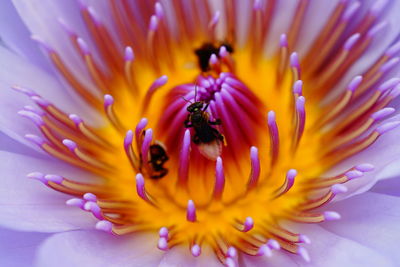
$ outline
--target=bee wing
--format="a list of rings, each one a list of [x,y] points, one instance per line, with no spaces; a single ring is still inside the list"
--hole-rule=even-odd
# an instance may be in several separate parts
[[[198,145],[199,152],[205,157],[209,159],[214,161],[221,155],[222,151],[222,142],[219,140],[215,140],[209,143],[202,143]]]

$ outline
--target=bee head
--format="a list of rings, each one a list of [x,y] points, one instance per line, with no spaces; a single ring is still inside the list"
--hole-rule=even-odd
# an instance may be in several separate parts
[[[199,101],[197,102],[196,102],[188,106],[187,109],[188,112],[193,113],[197,112],[202,109],[204,104],[202,103],[204,102]]]

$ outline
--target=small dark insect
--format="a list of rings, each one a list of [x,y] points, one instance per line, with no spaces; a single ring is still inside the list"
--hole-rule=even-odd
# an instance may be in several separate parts
[[[153,172],[149,176],[154,179],[159,179],[163,177],[168,173],[168,169],[164,168],[164,164],[169,158],[165,150],[161,145],[157,144],[154,144],[150,146],[149,150],[150,158],[149,163]]]
[[[202,71],[205,72],[209,70],[209,60],[212,54],[215,54],[218,58],[219,56],[219,50],[221,46],[225,46],[228,52],[233,53],[233,48],[229,43],[225,42],[218,46],[217,46],[212,43],[206,43],[201,46],[201,47],[195,50],[195,54],[197,55],[198,59],[198,63]]]
[[[217,119],[214,121],[209,120],[210,114],[206,111],[209,105],[209,103],[206,104],[204,101],[196,101],[196,94],[195,97],[195,103],[187,102],[192,103],[186,108],[189,113],[184,123],[185,128],[193,127],[195,134],[191,140],[200,147],[200,152],[205,156],[209,158],[214,160],[218,157],[221,152],[222,146],[221,144],[224,140],[224,136],[216,129],[211,126],[214,125],[219,125],[222,123],[220,119]]]

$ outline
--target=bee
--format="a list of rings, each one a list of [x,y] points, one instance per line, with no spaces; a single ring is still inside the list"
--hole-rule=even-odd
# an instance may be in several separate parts
[[[216,125],[221,125],[221,120],[217,119],[213,121],[210,120],[210,114],[206,111],[210,103],[206,103],[203,101],[196,101],[197,89],[196,87],[195,99],[195,103],[185,100],[191,104],[186,108],[189,113],[184,123],[185,128],[193,128],[195,133],[192,139],[193,143],[199,146],[199,151],[206,157],[210,159],[215,160],[221,154],[222,150],[222,145],[221,145],[224,141],[224,136],[216,129],[211,126]]]
[[[159,179],[163,177],[168,173],[168,169],[164,168],[164,163],[169,160],[169,158],[164,148],[159,144],[154,144],[150,146],[149,150],[150,158],[149,162],[148,162],[152,170],[150,177],[154,179]]]
[[[210,69],[209,64],[209,60],[212,54],[215,54],[218,58],[219,56],[219,50],[222,46],[226,46],[225,47],[228,52],[233,53],[233,47],[229,43],[225,42],[218,46],[217,46],[212,43],[206,43],[204,44],[199,48],[194,51],[198,59],[198,63],[200,67],[200,69],[204,72],[208,71]]]

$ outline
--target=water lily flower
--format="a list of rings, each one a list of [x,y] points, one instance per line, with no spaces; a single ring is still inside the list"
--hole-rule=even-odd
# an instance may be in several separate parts
[[[397,266],[400,259],[397,250],[400,210],[398,168],[400,154],[398,100],[400,92],[399,63],[400,48],[399,1],[317,0],[226,0],[222,1],[190,0],[131,1],[103,0],[58,1],[42,0],[0,2],[0,87],[1,174],[0,186],[1,266],[361,266]]]

